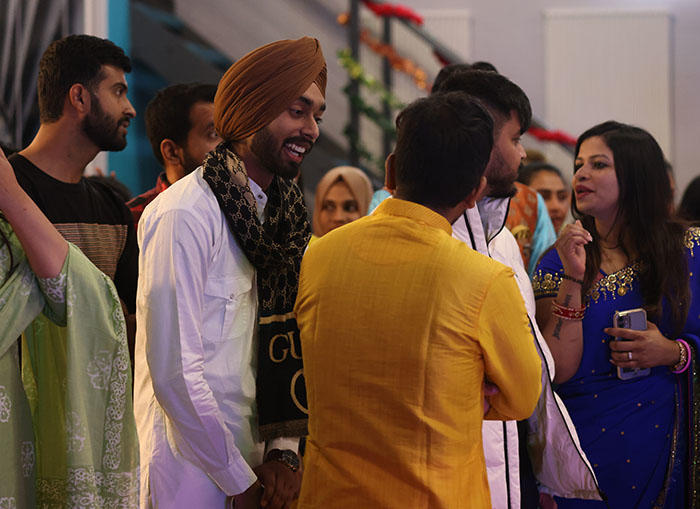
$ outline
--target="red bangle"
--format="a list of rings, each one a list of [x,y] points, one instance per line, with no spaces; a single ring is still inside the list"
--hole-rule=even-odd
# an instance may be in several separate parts
[[[575,308],[563,306],[554,301],[552,303],[552,314],[562,319],[578,321],[583,319],[585,315],[586,307]]]

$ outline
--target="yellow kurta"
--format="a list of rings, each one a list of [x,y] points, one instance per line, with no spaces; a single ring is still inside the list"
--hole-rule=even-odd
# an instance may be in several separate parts
[[[500,393],[490,398],[489,419],[522,419],[531,416],[540,391],[540,366],[524,305],[510,268],[481,255],[451,237],[451,226],[442,216],[415,203],[394,199],[383,202],[375,213],[327,234],[308,249],[303,261],[296,311],[300,327],[310,418],[300,508],[490,508],[481,434],[483,411],[483,382],[485,377],[500,388]]]

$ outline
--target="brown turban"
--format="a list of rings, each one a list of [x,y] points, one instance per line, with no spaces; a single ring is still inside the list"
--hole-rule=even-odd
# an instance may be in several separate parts
[[[284,40],[273,42],[252,51],[241,58],[230,67],[219,82],[214,101],[214,122],[217,132],[226,141],[242,140],[255,133],[279,116],[290,104],[304,93],[312,83],[316,83],[324,97],[327,77],[326,63],[318,40],[310,37],[303,37],[296,40]]]
[[[362,216],[367,215],[369,204],[372,198],[373,193],[372,186],[369,179],[363,171],[358,168],[350,166],[340,166],[329,170],[321,179],[317,185],[314,200],[314,209],[312,221],[314,234],[319,237],[329,233],[322,228],[319,220],[324,199],[332,186],[339,181],[343,182],[347,185],[358,204],[359,211]]]

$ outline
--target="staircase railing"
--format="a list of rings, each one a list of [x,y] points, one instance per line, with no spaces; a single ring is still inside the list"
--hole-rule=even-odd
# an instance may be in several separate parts
[[[384,44],[391,45],[394,32],[392,28],[394,23],[399,23],[430,48],[435,57],[444,65],[455,63],[466,63],[459,55],[438,40],[429,32],[410,20],[398,17],[383,17],[381,31],[381,39]],[[349,0],[349,18],[346,24],[348,31],[348,42],[351,56],[356,62],[360,62],[361,25],[360,18],[360,9],[363,4],[389,5],[381,0]],[[349,156],[351,163],[360,166],[362,157],[359,144],[360,136],[360,118],[362,113],[356,101],[349,100],[349,121],[346,131],[350,144]],[[532,133],[537,139],[549,141],[559,145],[568,152],[572,153],[571,139],[563,133],[550,131],[543,121],[533,116],[531,128]],[[386,90],[391,92],[393,84],[393,71],[388,58],[384,57],[382,64],[381,80]],[[393,136],[384,130],[382,148],[385,156],[392,150]],[[387,100],[382,100],[382,113],[388,121],[392,121],[395,112]],[[360,89],[360,81],[351,77],[347,92],[351,96],[358,96]]]

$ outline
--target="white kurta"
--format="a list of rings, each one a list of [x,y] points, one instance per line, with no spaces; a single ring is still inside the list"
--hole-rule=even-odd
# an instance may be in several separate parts
[[[147,206],[139,223],[138,234],[140,248],[135,371],[135,410],[140,443],[141,477],[141,507],[223,507],[226,496],[243,492],[257,479],[251,468],[262,463],[263,447],[255,438],[255,333],[257,310],[257,294],[254,269],[239,247],[208,184],[204,181],[201,167],[174,184]],[[267,197],[256,183],[249,179],[249,184],[256,198],[259,218],[262,222]]]
[[[512,268],[527,310],[535,338],[535,343],[542,360],[542,392],[534,413],[529,419],[529,439],[533,464],[542,491],[565,497],[580,497],[597,500],[598,492],[595,477],[588,461],[581,447],[573,424],[564,405],[554,392],[551,383],[554,377],[554,360],[535,320],[536,307],[533,290],[515,238],[504,226],[508,207],[508,199],[483,198],[477,206],[468,210],[453,224],[453,235],[474,249]],[[493,509],[516,509],[520,507],[520,481],[517,425],[515,421],[483,421],[483,443]]]

